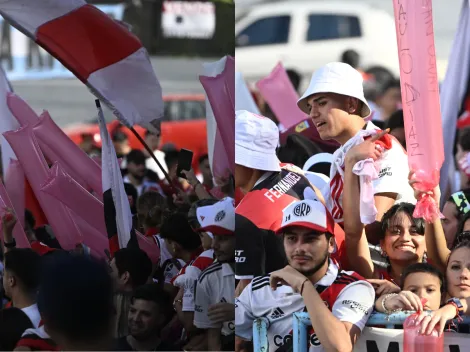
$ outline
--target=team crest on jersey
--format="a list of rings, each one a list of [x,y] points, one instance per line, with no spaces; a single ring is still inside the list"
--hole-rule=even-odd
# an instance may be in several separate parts
[[[222,210],[217,213],[215,218],[215,222],[219,222],[223,220],[225,218],[225,214],[226,215],[224,210]]]
[[[205,218],[206,217],[201,215],[200,217],[202,222],[203,221],[204,221]]]
[[[300,133],[304,131],[309,128],[309,125],[307,121],[304,121],[300,123],[295,127],[295,132],[298,133]]]

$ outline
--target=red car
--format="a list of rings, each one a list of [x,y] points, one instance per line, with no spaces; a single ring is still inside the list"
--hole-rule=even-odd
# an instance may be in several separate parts
[[[179,149],[183,148],[192,150],[194,154],[193,163],[193,168],[197,170],[197,159],[208,152],[207,143],[207,135],[205,115],[205,95],[174,95],[164,96],[164,117],[161,124],[161,145],[168,143],[172,143]],[[82,134],[92,134],[97,145],[101,148],[101,143],[99,127],[95,120],[91,122],[64,128],[65,133],[78,145],[82,142]],[[141,144],[128,128],[121,129],[128,135],[130,147],[134,149],[143,149]],[[107,125],[110,132],[116,128],[120,123],[116,120],[111,120]],[[135,126],[135,129],[143,138],[145,134],[145,129],[139,126]]]

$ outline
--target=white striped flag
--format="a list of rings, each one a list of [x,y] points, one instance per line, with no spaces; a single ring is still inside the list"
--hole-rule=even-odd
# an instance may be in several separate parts
[[[99,103],[97,100],[98,116],[102,145],[102,178],[105,219],[110,247],[110,251],[112,255],[120,248],[126,248],[131,237],[132,223],[132,215],[128,198],[125,190],[121,172],[113,143],[107,129],[105,120]],[[109,193],[111,193],[113,202],[108,202]],[[114,211],[111,209],[114,204]]]
[[[56,58],[90,89],[92,93],[105,103],[122,123],[129,127],[139,124],[153,130],[158,129],[158,121],[163,115],[163,104],[161,87],[151,65],[147,52],[137,37],[127,30],[126,27],[115,21],[94,6],[88,4],[83,0],[0,0],[0,14],[13,26],[29,37]]]

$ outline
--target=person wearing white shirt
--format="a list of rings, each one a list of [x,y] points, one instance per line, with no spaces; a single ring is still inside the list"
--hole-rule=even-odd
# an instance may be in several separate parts
[[[344,157],[348,150],[357,145],[374,134],[379,132],[376,126],[365,120],[371,115],[371,110],[364,96],[363,87],[363,79],[360,73],[349,65],[337,62],[333,62],[322,67],[314,72],[309,86],[298,102],[298,106],[301,110],[309,115],[323,140],[333,139],[342,145],[334,154],[330,177],[331,200],[327,205],[335,221],[339,223],[343,223],[342,197],[344,181]],[[374,204],[376,209],[375,221],[366,228],[368,239],[378,230],[377,226],[384,213],[398,201],[416,202],[413,198],[413,191],[407,181],[409,171],[407,153],[396,139],[389,135],[385,135],[374,143],[364,143],[360,153],[370,155],[378,169],[378,178],[373,181]]]
[[[39,327],[41,319],[36,302],[36,293],[39,284],[40,268],[40,256],[31,249],[21,248],[13,248],[5,252],[4,267],[3,285],[6,297],[11,298],[12,306],[21,309],[29,317],[35,328]]]
[[[251,340],[253,335],[253,323],[256,318],[265,317],[269,322],[268,336],[270,351],[287,350],[292,342],[292,315],[297,312],[308,312],[312,327],[308,332],[308,340],[300,342],[309,346],[309,352],[340,351],[352,351],[356,340],[360,335],[374,307],[375,293],[372,285],[355,273],[340,270],[335,261],[329,258],[334,249],[334,222],[327,210],[319,201],[305,200],[293,203],[284,210],[282,223],[277,233],[282,235],[284,248],[289,264],[282,269],[252,280],[235,302],[235,319],[237,340],[236,351],[240,351],[243,346],[243,340]]]

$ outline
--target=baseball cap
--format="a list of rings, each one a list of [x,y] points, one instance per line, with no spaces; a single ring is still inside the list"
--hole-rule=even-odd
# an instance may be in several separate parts
[[[296,201],[283,210],[283,219],[280,228],[275,232],[280,234],[287,228],[295,226],[311,229],[318,232],[334,234],[334,221],[333,219],[325,207],[321,202],[308,199],[309,200]]]
[[[235,231],[235,208],[234,199],[227,197],[212,205],[200,207],[197,208],[196,212],[198,220],[201,226],[197,231],[200,232],[210,232],[213,236],[222,235],[234,235]]]
[[[278,128],[274,122],[268,118],[260,115],[255,114],[245,110],[236,110],[235,129],[235,163],[248,168],[266,171],[280,171],[280,162],[276,154],[276,149],[279,143],[279,132]]]
[[[364,104],[361,111],[361,117],[366,118],[371,114],[370,108],[364,96],[363,85],[363,78],[360,72],[347,64],[339,62],[332,62],[320,68],[313,73],[309,86],[306,91],[297,103],[298,107],[304,112],[308,114],[307,101],[310,96],[319,93],[334,93],[356,98],[363,102]]]

